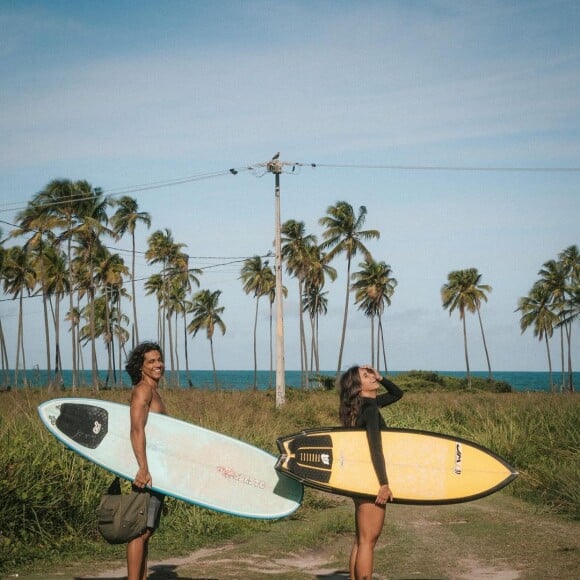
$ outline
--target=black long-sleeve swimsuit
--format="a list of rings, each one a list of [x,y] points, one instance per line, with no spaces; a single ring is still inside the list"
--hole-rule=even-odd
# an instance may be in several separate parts
[[[387,427],[386,423],[380,412],[380,408],[391,404],[401,399],[403,395],[403,391],[389,380],[383,378],[379,383],[387,389],[387,393],[378,394],[376,398],[362,397],[362,405],[355,426],[359,428],[365,428],[373,465],[379,481],[380,485],[388,484],[388,480],[382,446],[381,429]]]

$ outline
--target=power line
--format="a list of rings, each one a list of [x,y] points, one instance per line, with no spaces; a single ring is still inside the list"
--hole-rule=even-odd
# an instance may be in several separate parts
[[[307,168],[324,168],[349,169],[399,171],[407,171],[490,172],[567,173],[580,173],[580,167],[542,167],[508,166],[504,167],[494,166],[465,166],[443,165],[400,165],[340,164],[309,162],[277,162],[284,173],[294,173],[296,169]],[[164,188],[229,175],[236,175],[245,171],[253,172],[260,177],[268,173],[268,162],[261,162],[240,167],[209,172],[205,172],[185,177],[163,180],[102,191],[106,198]],[[27,204],[17,203],[0,204],[0,213],[14,211],[25,208]],[[70,203],[81,201],[84,197],[80,197],[66,200]],[[60,204],[56,201],[47,205]]]
[[[340,168],[370,169],[381,170],[423,171],[455,171],[460,172],[464,171],[469,172],[554,172],[556,173],[567,172],[580,172],[580,167],[513,167],[465,166],[439,166],[417,165],[376,165],[354,164],[317,164],[308,164],[313,167]]]
[[[195,268],[188,268],[187,271],[192,272],[195,270],[199,270],[203,271],[221,267],[229,266],[234,264],[238,264],[243,262],[250,257],[248,256],[244,257],[232,257],[231,259],[227,257],[198,257],[194,259],[218,259],[229,260],[224,262],[202,266]],[[175,272],[165,273],[161,272],[160,274],[165,278],[169,278],[175,276],[179,276],[183,272]],[[39,292],[34,292],[36,293],[21,296],[24,299],[37,298],[43,295]],[[139,282],[149,280],[151,276],[143,276],[135,278],[135,282]],[[16,297],[0,299],[0,302],[12,302],[17,299]],[[94,284],[92,285],[96,288],[100,288],[108,286],[104,283]],[[76,286],[74,290],[76,290],[89,287],[90,286],[81,284]],[[263,258],[272,257],[271,251],[259,257]],[[191,258],[195,257],[187,256]]]
[[[242,167],[240,168],[234,168],[212,172],[206,172],[190,176],[159,181],[107,190],[95,189],[107,199],[118,196],[174,186],[229,175],[236,175],[243,171],[251,171],[254,167]],[[15,211],[26,208],[27,204],[18,203],[0,204],[0,213]],[[66,203],[74,203],[78,201],[82,201],[86,199],[86,195],[80,195],[77,197],[71,197],[66,199]],[[59,205],[64,202],[61,200],[42,204],[38,204],[37,207],[49,207],[55,205]]]

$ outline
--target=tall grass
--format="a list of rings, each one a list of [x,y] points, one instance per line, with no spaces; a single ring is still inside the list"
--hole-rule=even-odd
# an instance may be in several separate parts
[[[36,412],[38,404],[57,395],[43,390],[3,392],[0,397],[0,573],[22,566],[81,557],[85,554],[101,558],[122,557],[123,547],[106,545],[98,536],[94,511],[101,493],[110,483],[111,475],[64,448],[42,425]],[[487,393],[450,392],[408,392],[401,401],[383,411],[389,426],[420,429],[453,434],[482,444],[502,456],[520,472],[520,477],[505,490],[547,509],[576,518],[580,517],[580,468],[579,459],[580,404],[577,396],[540,393]],[[287,401],[283,409],[275,409],[275,394],[270,391],[206,391],[191,389],[168,389],[163,391],[163,398],[173,416],[240,439],[276,454],[276,438],[306,428],[337,425],[337,394],[333,391],[287,390]],[[276,522],[248,520],[220,514],[168,498],[162,525],[156,536],[156,550],[177,553],[208,543],[275,526]],[[303,505],[293,517],[301,518],[309,510],[327,509],[332,497],[307,489]],[[75,395],[128,403],[129,391],[121,389],[96,393],[87,389]],[[304,539],[311,533],[304,529]],[[329,534],[335,525],[330,521]]]

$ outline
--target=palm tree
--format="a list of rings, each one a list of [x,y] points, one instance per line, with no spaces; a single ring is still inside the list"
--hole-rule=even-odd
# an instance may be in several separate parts
[[[300,351],[302,378],[302,387],[308,387],[308,369],[306,344],[302,304],[303,286],[310,270],[311,248],[316,246],[316,238],[314,235],[305,233],[305,224],[291,219],[282,224],[281,231],[282,236],[281,241],[282,245],[281,252],[282,258],[286,263],[286,269],[288,273],[296,277],[298,281],[299,301],[298,299],[299,315]]]
[[[566,273],[566,304],[561,314],[562,319],[561,324],[565,326],[567,341],[568,383],[568,391],[574,392],[572,361],[572,351],[571,342],[573,322],[580,316],[580,253],[577,246],[573,245],[568,247],[558,255],[558,259],[563,266]]]
[[[351,261],[359,252],[363,254],[366,261],[370,261],[372,257],[371,253],[362,241],[380,238],[380,232],[376,230],[362,230],[366,220],[367,210],[365,206],[360,206],[356,215],[351,205],[344,201],[339,201],[333,206],[327,207],[327,215],[319,220],[320,225],[326,228],[323,234],[324,241],[321,245],[322,250],[329,249],[328,256],[329,261],[339,254],[345,254],[347,261],[347,274],[344,313],[337,369],[337,375],[340,373],[347,325],[351,269]]]
[[[45,290],[50,298],[54,297],[54,304],[53,319],[55,343],[55,363],[54,380],[54,384],[62,387],[64,383],[62,372],[62,363],[60,339],[60,306],[66,294],[70,291],[68,270],[65,253],[56,246],[51,246],[45,255],[46,259],[46,266],[45,273],[47,282]],[[52,310],[52,301],[50,301],[51,308]]]
[[[79,216],[80,222],[71,232],[78,241],[76,249],[76,255],[84,264],[87,268],[86,273],[86,289],[89,308],[89,324],[91,331],[91,362],[92,384],[94,389],[99,389],[98,374],[98,365],[96,349],[96,334],[95,330],[96,318],[94,303],[96,298],[95,271],[97,267],[98,257],[103,251],[102,237],[105,235],[114,237],[113,231],[107,227],[108,219],[106,211],[109,204],[108,199],[103,199],[101,190],[92,188],[87,184],[90,189],[89,194],[81,208],[82,212]]]
[[[138,223],[141,222],[149,229],[151,225],[151,217],[149,213],[145,212],[139,212],[137,200],[128,196],[123,196],[113,204],[119,208],[112,217],[111,222],[114,232],[118,237],[122,237],[128,231],[131,237],[132,257],[131,273],[132,295],[134,333],[133,338],[133,346],[139,343],[137,308],[135,281],[135,231]]]
[[[566,309],[567,297],[567,269],[562,261],[554,260],[549,260],[543,264],[538,273],[540,278],[535,284],[543,286],[549,296],[549,303],[552,310],[559,318],[560,340],[561,378],[561,388],[564,389],[565,385],[565,332],[567,332],[567,325],[562,323],[563,319],[563,314]]]
[[[165,284],[163,275],[160,272],[152,275],[146,281],[144,286],[146,295],[154,294],[156,298],[158,306],[157,311],[157,341],[162,345],[163,325],[163,314],[164,290]]]
[[[47,214],[45,206],[32,202],[22,211],[17,214],[16,219],[19,225],[10,233],[11,237],[30,235],[23,248],[28,252],[31,263],[37,272],[36,277],[40,287],[39,291],[42,295],[43,305],[45,342],[48,385],[51,386],[51,343],[50,339],[48,307],[49,297],[47,290],[48,281],[46,272],[47,266],[48,254],[52,249],[55,239],[54,229],[58,224],[55,217]]]
[[[391,276],[392,272],[391,266],[383,262],[372,261],[359,263],[360,270],[352,275],[353,283],[352,288],[355,292],[355,303],[359,303],[359,307],[371,321],[371,360],[373,365],[375,364],[374,341],[374,321],[376,316],[378,322],[377,335],[376,362],[377,369],[380,369],[380,354],[382,344],[382,350],[385,372],[388,371],[382,323],[382,317],[385,307],[391,305],[391,299],[398,281]]]
[[[459,317],[463,325],[463,345],[465,353],[465,364],[467,371],[467,387],[471,389],[471,374],[469,368],[469,353],[467,347],[467,329],[465,317],[465,312],[473,310],[473,302],[471,294],[472,282],[472,278],[471,273],[467,270],[456,270],[447,274],[447,283],[441,287],[441,298],[443,302],[443,307],[445,310],[449,309],[449,317],[456,308],[459,312]]]
[[[550,389],[554,392],[554,386],[552,378],[552,365],[549,340],[552,336],[555,327],[558,323],[559,319],[558,315],[554,313],[550,306],[550,295],[547,289],[540,284],[535,284],[532,288],[527,296],[521,297],[518,301],[518,306],[516,310],[522,313],[520,320],[521,333],[525,332],[529,327],[533,325],[534,335],[540,340],[545,340],[548,361]]]
[[[95,282],[101,289],[104,300],[106,331],[105,343],[107,348],[108,358],[108,369],[107,384],[109,383],[111,372],[113,376],[113,382],[116,383],[116,375],[114,345],[114,337],[123,335],[114,331],[114,320],[117,325],[128,318],[121,313],[121,300],[123,293],[124,276],[129,275],[129,270],[121,256],[117,253],[112,253],[106,248],[101,248],[101,254],[97,256],[95,272]]]
[[[160,298],[160,306],[163,311],[162,322],[167,321],[167,333],[169,340],[169,350],[170,368],[173,374],[175,371],[175,361],[173,345],[172,326],[171,321],[173,312],[170,308],[170,281],[173,274],[182,272],[186,254],[180,251],[186,245],[175,242],[171,230],[166,228],[165,231],[157,230],[148,238],[148,248],[145,254],[146,258],[150,264],[160,263],[162,267],[161,275],[163,284],[158,298]],[[165,327],[163,326],[161,333],[161,346],[165,351]]]
[[[201,290],[196,293],[193,298],[191,310],[193,317],[187,328],[188,332],[195,336],[200,330],[205,329],[207,337],[210,343],[210,350],[215,388],[219,389],[217,378],[213,345],[213,338],[216,327],[221,331],[223,336],[227,330],[221,316],[226,308],[218,306],[221,291],[217,291]]]
[[[73,181],[66,179],[58,179],[52,181],[41,191],[34,198],[32,203],[44,208],[47,214],[55,218],[55,227],[61,230],[56,242],[67,241],[67,262],[70,266],[68,272],[69,313],[68,317],[71,322],[72,358],[72,390],[75,391],[78,382],[77,369],[79,354],[76,322],[78,318],[74,313],[77,309],[74,304],[74,270],[72,266],[72,244],[76,234],[75,229],[83,224],[87,215],[92,215],[98,221],[104,219],[106,203],[101,200],[101,190],[95,189],[86,181]],[[87,224],[86,229],[91,225]]]
[[[27,386],[25,349],[24,348],[23,305],[23,298],[25,290],[29,296],[36,283],[36,273],[34,268],[30,261],[28,253],[24,248],[17,246],[12,246],[5,252],[3,268],[4,278],[3,276],[4,289],[7,293],[12,294],[14,299],[18,298],[19,302],[18,327],[16,345],[16,360],[14,376],[14,385],[18,386],[18,377],[20,365],[20,354],[22,358],[24,377],[24,385]]]
[[[309,267],[304,289],[302,304],[303,311],[308,312],[310,318],[312,335],[311,344],[311,368],[316,368],[316,372],[320,373],[320,367],[318,341],[318,328],[319,316],[327,314],[327,292],[322,291],[325,285],[327,276],[332,281],[336,280],[337,274],[336,269],[330,266],[327,254],[322,251],[319,245],[313,245],[309,251]]]
[[[328,308],[328,301],[327,296],[328,292],[323,292],[321,287],[314,285],[306,284],[305,290],[302,303],[304,312],[308,312],[311,324],[312,337],[311,340],[311,361],[310,365],[319,375],[320,371],[319,348],[319,342],[318,338],[319,330],[319,316],[327,314]]]
[[[178,318],[181,313],[184,325],[184,339],[187,335],[186,329],[185,304],[187,294],[191,292],[192,285],[199,286],[199,280],[197,276],[203,274],[200,269],[189,268],[189,256],[182,252],[177,252],[170,260],[170,265],[166,272],[168,281],[166,286],[167,296],[167,315],[169,323],[170,317],[175,316],[174,342],[175,342],[175,379],[176,386],[179,386],[179,357]],[[186,360],[188,357],[187,350],[187,340],[185,340],[185,344]]]
[[[574,389],[571,352],[571,339],[573,322],[577,318],[580,311],[578,303],[578,297],[580,293],[580,256],[577,246],[573,245],[567,248],[558,255],[558,260],[550,260],[544,264],[539,272],[540,278],[536,284],[543,286],[549,295],[549,300],[552,310],[558,315],[559,319],[557,326],[560,330],[562,381],[562,390],[565,386],[565,359],[564,336],[566,341],[568,376],[568,390],[572,393]]]
[[[254,382],[253,389],[257,390],[257,328],[259,308],[259,301],[261,297],[267,294],[275,283],[275,277],[269,265],[268,261],[262,262],[261,256],[256,256],[244,260],[240,278],[243,283],[243,289],[246,294],[252,294],[256,299],[254,322],[253,337],[254,371]]]
[[[2,386],[8,388],[9,380],[9,364],[6,345],[2,325],[2,321],[0,316],[0,356],[2,372]],[[3,232],[0,228],[0,282],[4,281],[4,260],[6,253],[4,246]]]
[[[471,286],[470,293],[472,304],[471,312],[475,311],[477,314],[488,368],[488,376],[490,381],[492,381],[493,377],[488,349],[481,316],[481,305],[482,301],[487,302],[487,297],[486,293],[489,293],[493,290],[491,286],[481,283],[482,275],[478,273],[478,270],[474,268],[469,268],[468,272],[471,279]]]

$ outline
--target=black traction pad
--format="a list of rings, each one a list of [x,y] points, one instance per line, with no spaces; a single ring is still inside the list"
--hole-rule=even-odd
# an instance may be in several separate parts
[[[108,412],[101,407],[86,404],[70,403],[63,403],[60,407],[60,414],[56,421],[56,426],[61,432],[80,445],[92,449],[97,448],[108,432]]]
[[[305,478],[322,483],[327,483],[330,478],[333,460],[332,441],[331,437],[327,435],[313,435],[309,436],[298,437],[290,443],[289,448],[295,455],[294,457],[289,459],[288,466],[289,471],[299,478]]]

